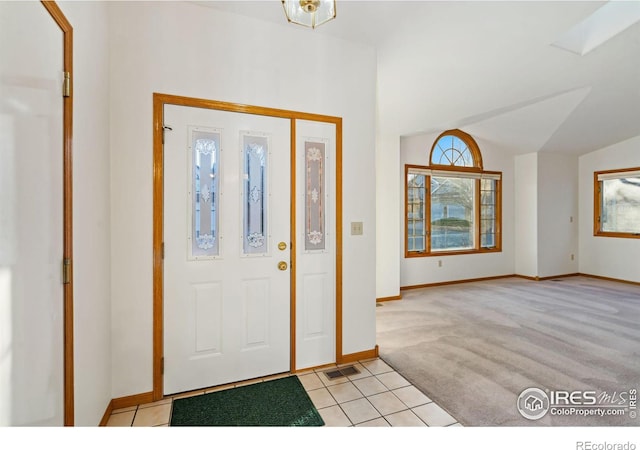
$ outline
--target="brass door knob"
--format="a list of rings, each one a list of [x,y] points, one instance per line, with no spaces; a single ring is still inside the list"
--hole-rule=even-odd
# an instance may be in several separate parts
[[[288,266],[286,262],[284,261],[280,261],[278,264],[278,269],[282,271],[284,271],[286,270]]]

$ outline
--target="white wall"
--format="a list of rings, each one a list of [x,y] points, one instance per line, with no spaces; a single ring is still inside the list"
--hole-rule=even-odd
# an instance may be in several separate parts
[[[540,152],[515,156],[516,228],[516,241],[515,274],[539,278],[578,273],[578,188],[577,157],[573,155]]]
[[[398,256],[403,249],[398,238],[402,236],[402,210],[398,199],[402,192],[403,167],[400,163],[400,138],[398,134],[391,133],[384,135],[379,135],[376,140],[376,229],[377,233],[375,245],[376,249],[376,298],[398,297],[400,293],[400,260]]]
[[[640,282],[640,239],[597,237],[593,236],[593,213],[594,209],[593,188],[593,177],[595,171],[640,167],[640,135],[633,138],[591,153],[579,157],[579,205],[580,209],[579,236],[580,247],[579,268],[580,273],[588,274],[636,282]]]
[[[111,354],[110,279],[110,238],[109,219],[110,209],[108,83],[108,66],[107,21],[106,2],[75,2],[71,1],[58,3],[74,30],[74,70],[73,89],[74,103],[73,156],[74,325],[75,405],[75,425],[80,426],[98,426],[111,399]]]
[[[537,177],[537,243],[538,249],[537,276],[544,277],[578,273],[578,156],[552,153],[539,152],[538,156]]]
[[[399,237],[401,264],[400,281],[402,287],[450,281],[506,275],[514,274],[514,196],[513,155],[492,149],[491,143],[478,139],[476,141],[481,151],[485,171],[502,171],[502,231],[503,235],[502,252],[479,254],[455,255],[413,258],[404,258],[404,224]],[[404,164],[428,165],[431,148],[441,131],[401,139],[400,170],[399,181],[404,179]],[[404,190],[402,188],[396,200],[404,206]],[[404,207],[398,216],[403,217]],[[438,266],[438,261],[442,261],[442,267]]]
[[[519,275],[537,277],[537,256],[538,238],[537,227],[538,223],[537,174],[537,153],[515,156],[515,233],[516,237],[515,244],[515,273]]]
[[[343,354],[373,349],[375,345],[375,196],[374,132],[375,126],[375,54],[373,49],[324,36],[293,25],[267,23],[184,2],[111,2],[109,6],[111,25],[110,43],[111,119],[112,294],[113,398],[151,391],[152,382],[152,93],[157,92],[302,111],[343,117],[343,229]],[[351,221],[364,222],[363,236],[349,236]]]
[[[400,240],[403,228],[402,203],[398,200],[403,191],[402,186],[403,174],[400,159],[401,131],[403,126],[407,126],[405,112],[399,109],[397,91],[399,78],[397,71],[406,66],[406,60],[397,61],[396,56],[402,51],[403,47],[393,40],[377,48],[376,87],[376,142],[375,146],[376,158],[376,222],[377,230],[376,243],[376,298],[394,298],[400,295],[401,278],[400,255],[403,250]],[[411,55],[410,61],[416,56],[411,50],[407,50]]]

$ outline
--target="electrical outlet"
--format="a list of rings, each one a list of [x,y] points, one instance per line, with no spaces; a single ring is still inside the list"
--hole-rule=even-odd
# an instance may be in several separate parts
[[[361,222],[351,222],[351,235],[362,235],[363,233],[363,223]]]
[[[442,260],[438,260],[438,267],[442,267]]]
[[[574,259],[574,254],[571,254],[570,257],[573,262]]]

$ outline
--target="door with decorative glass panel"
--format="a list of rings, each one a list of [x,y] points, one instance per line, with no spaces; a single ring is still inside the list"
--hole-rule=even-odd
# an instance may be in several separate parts
[[[290,371],[290,366],[290,173],[290,123],[288,119],[184,106],[164,105],[165,140],[164,144],[164,395]]]

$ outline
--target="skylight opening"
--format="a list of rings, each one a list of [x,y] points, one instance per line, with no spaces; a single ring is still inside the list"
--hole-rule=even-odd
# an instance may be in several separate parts
[[[611,0],[597,10],[583,21],[577,24],[565,33],[556,41],[552,45],[583,56],[598,47],[636,23],[640,20],[640,2],[633,0]]]

